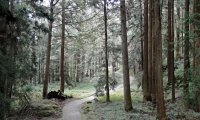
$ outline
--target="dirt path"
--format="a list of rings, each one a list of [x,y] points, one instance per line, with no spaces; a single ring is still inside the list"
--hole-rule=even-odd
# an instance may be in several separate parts
[[[66,103],[62,111],[63,112],[62,116],[62,120],[81,120],[81,115],[80,111],[81,107],[82,104],[88,101],[90,101],[94,99],[94,96],[92,96],[87,98],[76,100],[74,100],[68,103]],[[115,89],[114,91],[111,90],[111,93],[115,91],[123,90],[123,84],[119,84]],[[130,83],[131,85],[134,81],[135,83],[135,78],[132,76],[130,76]],[[120,75],[122,75],[121,73]]]
[[[94,99],[94,96],[90,96],[90,97],[82,99],[76,100],[70,102],[65,105],[62,111],[63,111],[62,118],[62,120],[81,120],[81,117],[80,108],[82,104],[88,101],[90,101]]]

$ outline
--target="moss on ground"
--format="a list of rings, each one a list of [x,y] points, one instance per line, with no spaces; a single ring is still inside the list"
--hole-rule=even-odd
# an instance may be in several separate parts
[[[142,93],[138,92],[132,92],[132,98],[133,106],[134,110],[130,112],[125,112],[124,110],[123,101],[123,97],[121,93],[119,91],[118,95],[117,93],[111,95],[111,101],[113,102],[107,103],[103,101],[105,101],[105,97],[101,97],[100,96],[99,101],[92,101],[92,103],[87,103],[83,105],[82,109],[82,113],[84,120],[156,120],[156,108],[153,107],[152,103],[149,102],[145,103],[142,102]],[[200,120],[200,113],[195,112],[192,110],[186,110],[184,109],[183,100],[182,102],[180,98],[174,103],[170,102],[166,102],[166,109],[167,115],[170,120]]]
[[[53,100],[41,100],[43,101],[38,102],[40,101],[33,102],[31,105],[31,106],[33,110],[33,114],[38,117],[40,118],[53,116],[55,117],[57,117],[61,116],[61,109],[58,104],[58,103]]]
[[[52,99],[52,100],[41,99],[37,99],[37,101],[32,101],[29,106],[27,106],[19,111],[17,114],[12,117],[8,118],[8,120],[18,120],[16,119],[25,120],[53,120],[57,119],[56,120],[60,119],[61,115],[62,112],[61,107],[58,103],[58,101]]]
[[[84,120],[126,120],[155,120],[156,118],[157,117],[153,114],[154,110],[152,108],[151,104],[143,104],[141,100],[142,100],[142,98],[139,92],[136,92],[132,93],[133,102],[133,106],[134,110],[130,112],[126,112],[124,111],[123,100],[123,93],[118,91],[119,92],[112,93],[110,97],[112,102],[107,103],[103,101],[105,101],[105,97],[101,97],[100,96],[99,101],[93,101],[92,103],[88,103],[84,105],[83,104],[82,111]]]
[[[94,102],[91,104],[87,104],[82,107],[83,112],[83,116],[84,120],[155,120],[156,118],[152,112],[154,110],[145,109],[146,105],[145,105],[142,103],[135,103],[134,110],[130,112],[125,112],[123,107],[123,103],[120,101],[113,101],[109,103],[104,102],[100,102],[96,103]]]

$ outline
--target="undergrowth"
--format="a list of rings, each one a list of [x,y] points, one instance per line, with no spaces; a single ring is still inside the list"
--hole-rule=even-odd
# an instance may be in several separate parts
[[[155,120],[155,116],[156,115],[152,114],[154,110],[152,108],[151,104],[143,104],[141,100],[141,96],[139,92],[133,93],[132,92],[132,96],[133,106],[134,110],[130,112],[126,112],[124,111],[123,100],[123,93],[121,92],[118,92],[111,94],[110,99],[111,97],[111,102],[107,103],[105,101],[105,97],[99,97],[99,101],[85,104],[82,108],[82,111],[84,120]]]

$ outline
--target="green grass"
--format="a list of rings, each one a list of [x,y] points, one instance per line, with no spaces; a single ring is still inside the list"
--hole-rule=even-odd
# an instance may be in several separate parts
[[[30,102],[30,106],[28,109],[30,108],[30,110],[28,110],[32,112],[32,116],[31,114],[30,117],[28,113],[23,115],[24,119],[26,116],[27,118],[34,117],[44,118],[45,117],[50,117],[54,116],[59,118],[62,111],[61,112],[61,107],[57,104],[58,100],[52,99],[51,100],[43,99],[42,96],[43,85],[41,84],[39,85],[28,85],[22,88],[29,94],[31,100]],[[95,90],[94,86],[95,82],[90,81],[86,81],[77,84],[76,87],[69,87],[65,86],[65,94],[69,95],[68,96],[72,95],[75,98],[84,98],[93,94],[94,94]],[[49,91],[56,91],[60,89],[60,82],[56,82],[58,83],[49,83],[48,90]],[[14,111],[15,110],[21,109],[21,107],[19,99],[15,99],[12,103],[12,107]],[[15,116],[17,115],[12,115]]]
[[[94,94],[95,90],[94,86],[95,82],[91,81],[84,81],[86,82],[76,83],[78,84],[74,87],[69,87],[65,86],[65,91],[64,93],[70,96],[71,95],[76,98],[83,98],[91,95]],[[41,99],[42,97],[42,95],[43,85],[39,84],[41,85],[31,86],[27,86],[30,87],[31,91],[31,99],[35,100],[36,99]],[[56,83],[49,83],[48,90],[49,91],[58,91],[60,88],[60,83],[58,82]]]
[[[130,112],[125,112],[124,110],[123,97],[123,93],[121,92],[116,92],[112,94],[111,93],[110,99],[111,97],[111,102],[107,103],[105,101],[105,97],[99,97],[99,101],[98,102],[94,102],[94,101],[90,104],[86,104],[82,107],[83,115],[84,120],[101,120],[99,119],[108,120],[148,120],[154,120],[156,119],[154,115],[151,115],[152,111],[152,106],[148,105],[145,105],[141,102],[142,100],[141,96],[139,92],[133,92],[132,94],[133,106],[134,110]]]
[[[65,89],[65,92],[66,94],[74,96],[76,98],[83,98],[91,95],[94,94],[95,90],[94,86],[95,82],[87,81],[89,82],[85,82],[79,83],[76,87],[69,89]]]
[[[119,92],[112,93],[110,96],[111,101],[119,101],[123,100],[123,93],[121,91],[117,91]],[[102,102],[105,101],[106,101],[106,96],[101,96],[97,98],[99,99],[98,100]]]
[[[31,107],[33,110],[35,115],[42,118],[45,117],[49,117],[53,115],[54,116],[58,115],[58,118],[61,114],[61,108],[60,110],[59,106],[55,101],[51,100],[43,100],[41,101],[35,101],[31,103]]]
[[[112,93],[111,92],[110,97],[111,101],[123,101],[123,96],[124,98],[123,91],[116,91]],[[137,92],[131,92],[132,100],[133,101],[137,101],[141,102],[143,97],[140,91],[135,91]],[[106,100],[106,96],[102,96],[98,98],[101,102],[105,101]]]

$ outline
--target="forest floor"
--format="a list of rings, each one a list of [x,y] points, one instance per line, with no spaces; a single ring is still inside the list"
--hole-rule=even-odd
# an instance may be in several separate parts
[[[73,96],[73,98],[64,100],[64,101],[56,99],[42,99],[42,85],[37,85],[25,86],[32,92],[29,92],[31,99],[30,103],[21,108],[22,107],[16,107],[13,111],[11,115],[8,116],[11,116],[6,119],[9,120],[62,120],[62,111],[63,107],[72,101],[75,101],[80,99],[85,98],[93,94],[95,90],[93,86],[94,86],[94,83],[90,81],[85,81],[87,82],[78,83],[80,84],[76,86],[72,88],[73,87],[67,87],[66,85],[65,93],[70,96]],[[59,88],[59,82],[57,83],[53,83],[49,84],[49,91],[57,91]],[[18,104],[19,101],[16,101],[15,104]],[[19,106],[17,105],[12,105],[15,106]]]
[[[134,78],[134,76],[130,76],[131,90],[132,100],[133,110],[130,112],[124,112],[123,95],[122,75],[120,72],[116,73],[117,77],[120,80],[118,82],[119,84],[114,91],[112,91],[110,96],[111,102],[107,103],[106,101],[105,103],[105,96],[101,97],[98,97],[98,102],[97,100],[93,100],[92,102],[85,103],[82,107],[82,112],[83,120],[156,120],[156,109],[151,102],[143,103],[142,97],[143,99],[143,97],[141,89],[138,89],[137,86],[139,82],[139,81]],[[200,120],[200,113],[197,113],[192,110],[185,110],[181,96],[181,90],[177,90],[176,92],[177,94],[177,98],[175,103],[170,102],[170,95],[171,97],[170,91],[166,91],[165,95],[166,105],[166,110],[169,120]]]
[[[130,76],[131,90],[132,99],[133,107],[133,111],[129,112],[124,112],[123,101],[123,84],[121,71],[116,71],[116,78],[118,78],[118,85],[115,90],[111,90],[110,95],[111,102],[105,102],[105,96],[99,97],[93,100],[90,97],[91,102],[85,102],[89,99],[83,99],[94,94],[95,89],[94,86],[96,83],[97,78],[93,78],[93,80],[89,80],[82,83],[79,83],[76,87],[65,89],[65,93],[70,96],[71,95],[75,98],[62,101],[56,99],[46,100],[42,99],[41,95],[42,91],[42,85],[32,86],[28,86],[31,91],[31,101],[29,106],[14,114],[7,120],[68,120],[69,116],[71,116],[66,113],[75,113],[72,115],[77,116],[77,111],[81,111],[82,120],[156,120],[156,110],[150,102],[143,103],[142,98],[142,93],[141,88],[138,90],[137,86],[141,82],[137,79],[141,77],[136,76],[136,79],[134,76]],[[177,98],[175,104],[170,101],[171,96],[170,91],[165,91],[166,109],[168,118],[171,120],[200,120],[200,113],[197,113],[191,110],[185,110],[183,104],[181,96],[181,89],[176,91]],[[49,91],[57,91],[59,88],[59,82],[55,83],[49,85]],[[72,120],[80,120],[79,118]]]

